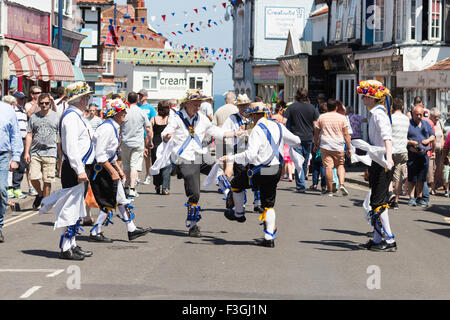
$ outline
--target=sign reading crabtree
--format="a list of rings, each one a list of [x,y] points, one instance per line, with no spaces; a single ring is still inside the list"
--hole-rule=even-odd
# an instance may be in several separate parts
[[[288,38],[288,34],[290,29],[295,29],[299,31],[299,34],[302,34],[305,24],[305,7],[265,7],[265,39],[279,39],[283,40]]]

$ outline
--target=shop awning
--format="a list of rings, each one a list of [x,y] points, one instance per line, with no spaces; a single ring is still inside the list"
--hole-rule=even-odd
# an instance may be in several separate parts
[[[24,76],[34,80],[38,78],[40,74],[38,66],[36,62],[35,52],[27,47],[24,43],[9,39],[5,39],[5,43],[9,48],[8,52],[8,56],[10,61],[10,73],[18,77]]]
[[[39,69],[39,80],[47,81],[51,80],[58,81],[74,81],[74,73],[72,68],[72,64],[68,57],[61,51],[52,47],[45,46],[32,43],[26,43],[26,46],[30,49],[35,51],[36,62]]]

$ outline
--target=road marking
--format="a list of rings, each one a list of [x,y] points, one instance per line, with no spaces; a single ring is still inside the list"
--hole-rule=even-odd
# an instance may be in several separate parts
[[[54,277],[58,275],[63,272],[64,272],[64,269],[0,269],[0,272],[9,272],[28,273],[37,272],[46,273],[50,273],[45,277]]]
[[[31,288],[23,294],[20,298],[25,299],[29,297],[34,293],[40,289],[42,287],[40,286],[34,286]]]
[[[18,216],[10,219],[5,220],[4,228],[5,227],[12,225],[16,223],[27,219],[39,214],[39,211],[27,211],[29,212],[25,212]]]
[[[350,183],[346,183],[345,185],[350,187],[351,188],[364,191],[368,191],[369,189],[370,188],[360,186],[356,184]]]
[[[5,218],[5,223],[8,222],[10,222],[18,219],[33,212],[34,212],[36,211],[28,210],[30,211],[23,212],[19,214],[16,216],[6,219]]]

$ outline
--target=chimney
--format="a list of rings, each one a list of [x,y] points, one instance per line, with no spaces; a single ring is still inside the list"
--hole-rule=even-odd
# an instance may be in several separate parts
[[[146,19],[147,19],[147,9],[145,6],[145,1],[143,0],[127,0],[127,4],[131,4],[133,6],[135,13],[135,19],[136,21],[140,21],[142,17]]]

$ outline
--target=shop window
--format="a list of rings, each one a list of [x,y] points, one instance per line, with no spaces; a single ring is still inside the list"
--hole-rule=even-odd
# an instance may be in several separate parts
[[[411,23],[410,30],[410,38],[411,40],[415,40],[416,38],[416,0],[411,0],[410,19],[410,25]]]
[[[442,5],[441,0],[429,0],[429,6],[430,10],[429,11],[430,13],[428,19],[428,29],[429,39],[432,40],[436,40],[440,41],[441,39],[442,12]]]
[[[113,52],[110,50],[105,50],[104,55],[104,60],[105,72],[102,74],[108,75],[112,75],[114,74],[113,65]]]
[[[355,25],[356,19],[355,21],[356,13],[356,9],[357,1],[355,0],[350,0],[349,13],[347,20],[346,38],[348,39],[355,38]]]
[[[190,77],[189,80],[189,89],[192,89],[203,90],[203,78],[201,77]]]
[[[375,21],[375,30],[374,28],[375,36],[375,42],[378,43],[382,43],[384,40],[385,19],[385,5],[384,0],[376,0]]]
[[[336,26],[335,41],[340,41],[342,36],[342,27],[343,11],[344,7],[343,9],[344,4],[342,0],[338,2]]]
[[[156,90],[157,88],[157,77],[155,76],[144,76],[143,78],[142,87],[145,89]]]

